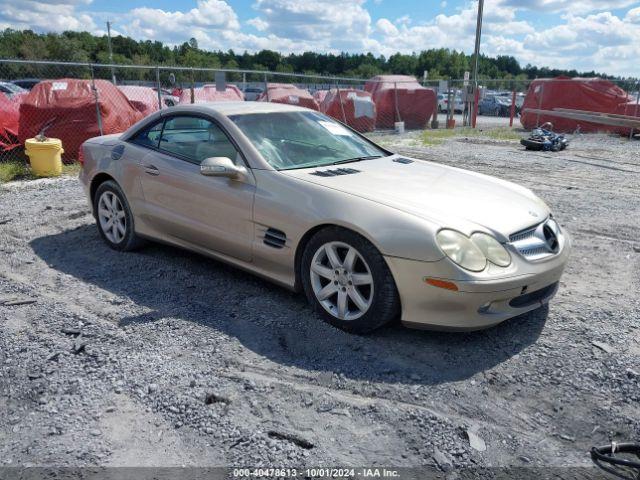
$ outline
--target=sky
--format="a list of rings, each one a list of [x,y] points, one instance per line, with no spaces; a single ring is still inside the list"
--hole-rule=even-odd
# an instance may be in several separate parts
[[[325,52],[370,52],[376,55],[418,52],[425,49],[445,47],[472,53],[474,44],[477,2],[470,0],[152,0],[0,0],[0,28],[29,29],[41,32],[75,30],[104,34],[107,20],[113,23],[112,32],[140,39],[160,40],[169,44],[180,44],[194,37],[201,48],[212,50],[256,51],[269,48],[283,53],[308,51]],[[526,64],[600,72],[627,77],[640,77],[640,1],[620,0],[485,0],[481,52],[488,55],[511,55]]]

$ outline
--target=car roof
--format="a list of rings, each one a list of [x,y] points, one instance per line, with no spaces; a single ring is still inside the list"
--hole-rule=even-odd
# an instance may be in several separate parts
[[[180,110],[185,111],[191,110],[196,112],[205,113],[208,111],[214,111],[226,116],[233,115],[239,115],[257,113],[291,112],[302,111],[309,111],[309,109],[293,105],[277,103],[249,101],[250,102],[239,101],[237,102],[207,102],[185,105],[180,105]]]

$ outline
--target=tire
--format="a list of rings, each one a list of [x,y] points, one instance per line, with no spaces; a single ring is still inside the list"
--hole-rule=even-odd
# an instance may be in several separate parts
[[[330,227],[322,230],[312,237],[306,246],[302,256],[300,276],[308,301],[325,322],[350,333],[363,334],[371,332],[397,318],[400,311],[400,300],[394,280],[384,259],[380,253],[368,240],[352,231],[337,227]],[[337,256],[330,259],[329,250],[333,251]],[[340,309],[340,304],[346,307]]]
[[[543,143],[541,142],[536,141],[528,139],[521,139],[520,142],[527,150],[534,150],[538,151],[543,149],[544,147]]]
[[[94,214],[98,230],[100,235],[107,245],[111,248],[118,251],[131,251],[136,249],[143,245],[144,241],[135,234],[133,217],[131,210],[124,194],[118,184],[113,181],[109,180],[100,184],[96,190],[93,201]],[[112,218],[111,225],[113,225],[114,211],[118,222],[122,228],[113,227],[108,229],[108,219]],[[101,212],[106,212],[103,216]]]

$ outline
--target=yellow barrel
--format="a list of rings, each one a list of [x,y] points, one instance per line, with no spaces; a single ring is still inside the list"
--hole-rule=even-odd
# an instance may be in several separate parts
[[[49,138],[43,141],[39,141],[34,138],[25,141],[25,153],[29,158],[32,171],[34,175],[42,177],[59,176],[62,171],[62,165],[61,154],[64,153],[60,139]]]

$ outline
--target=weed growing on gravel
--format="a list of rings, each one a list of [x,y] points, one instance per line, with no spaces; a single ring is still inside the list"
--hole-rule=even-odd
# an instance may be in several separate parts
[[[521,133],[509,127],[501,127],[488,129],[484,130],[480,129],[475,129],[468,127],[457,129],[425,130],[422,135],[423,144],[429,146],[442,144],[445,139],[456,137],[464,137],[487,138],[497,140],[516,141],[521,138]]]
[[[0,183],[4,183],[19,180],[30,180],[38,178],[32,174],[29,166],[22,161],[15,160],[4,162],[0,162]],[[72,176],[78,174],[80,170],[80,166],[77,162],[72,164],[63,164],[62,171],[62,175]]]
[[[423,132],[422,139],[423,143],[428,146],[437,145],[443,143],[445,139],[450,138],[457,135],[457,131],[452,129],[439,129],[437,130],[426,130]]]

